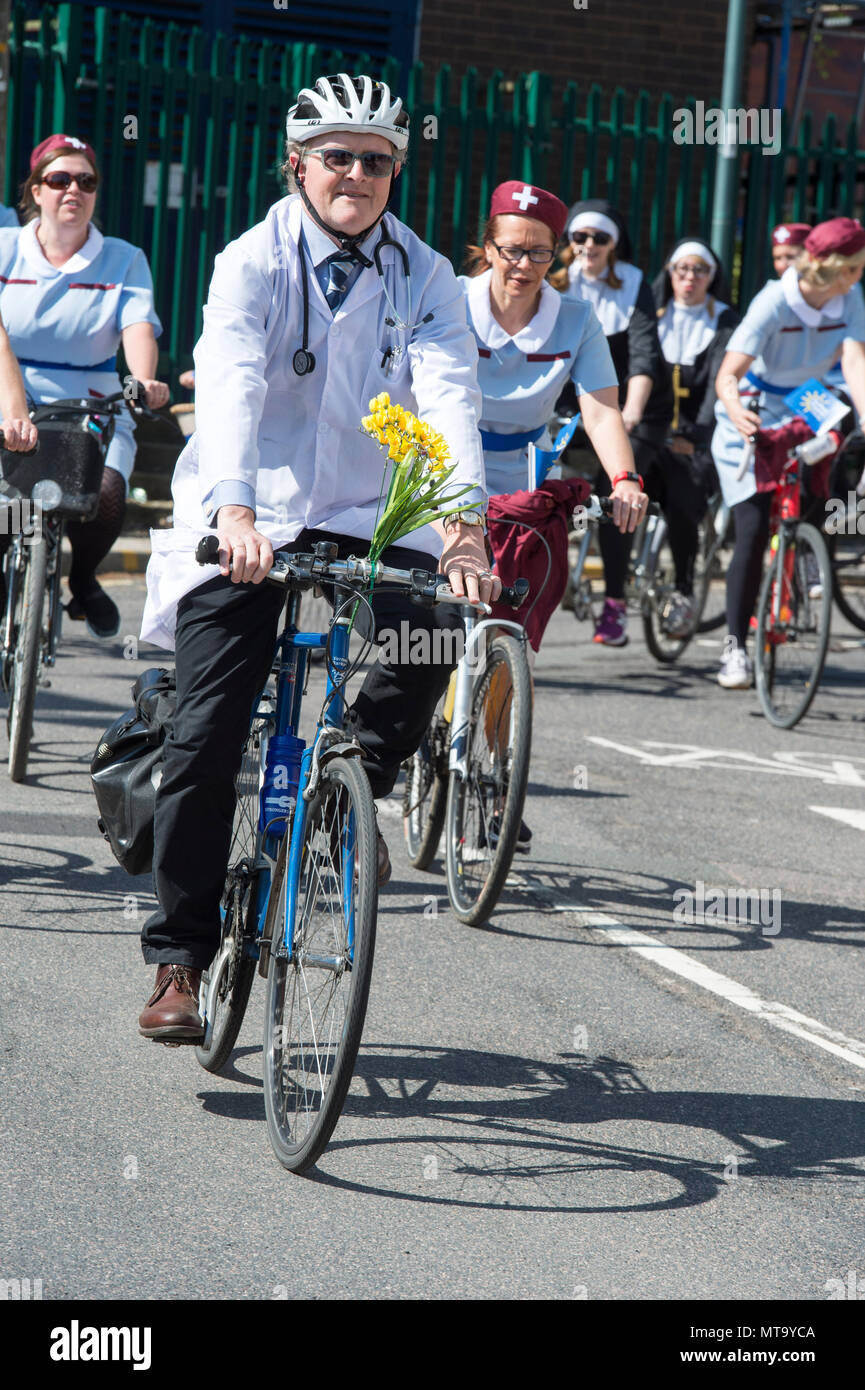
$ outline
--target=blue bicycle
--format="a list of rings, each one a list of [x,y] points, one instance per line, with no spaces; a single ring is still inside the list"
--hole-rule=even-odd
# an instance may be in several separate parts
[[[237,802],[222,907],[221,947],[202,978],[200,1007],[207,1031],[195,1057],[206,1070],[218,1071],[230,1056],[242,1022],[256,967],[268,981],[264,1043],[264,1092],[269,1137],[280,1163],[299,1174],[315,1163],[329,1141],[348,1091],[362,1034],[372,971],[378,899],[376,828],[373,797],[360,761],[362,749],[344,728],[344,688],[369,651],[370,639],[354,660],[349,659],[350,635],[358,607],[367,605],[371,587],[404,593],[420,604],[462,603],[443,578],[420,570],[403,571],[354,557],[338,562],[336,544],[320,541],[310,554],[278,554],[267,579],[288,589],[285,626],[277,642],[272,677],[257,701],[236,782]],[[297,736],[310,653],[325,650],[326,689],[314,736],[300,756],[297,785],[287,784],[276,799],[261,796],[270,739]],[[334,608],[328,634],[297,631],[301,594],[315,586],[334,586]],[[212,564],[219,542],[211,535],[199,543],[199,562]]]

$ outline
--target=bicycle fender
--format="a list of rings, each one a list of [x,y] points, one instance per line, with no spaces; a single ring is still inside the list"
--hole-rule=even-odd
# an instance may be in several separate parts
[[[343,740],[329,745],[327,749],[322,752],[319,759],[319,766],[323,766],[336,757],[342,757],[363,756],[363,748],[354,740]]]

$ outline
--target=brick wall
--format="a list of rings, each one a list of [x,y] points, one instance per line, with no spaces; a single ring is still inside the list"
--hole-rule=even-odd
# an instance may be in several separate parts
[[[712,5],[686,0],[589,0],[586,9],[574,9],[573,0],[423,0],[419,57],[433,69],[449,62],[456,77],[473,64],[483,79],[498,67],[509,78],[534,69],[551,74],[557,89],[571,79],[586,85],[597,81],[606,92],[619,84],[631,93],[643,87],[653,96],[668,91],[677,99],[693,95],[705,99],[708,105],[720,99],[728,5],[720,0]],[[755,0],[749,0],[749,35]]]

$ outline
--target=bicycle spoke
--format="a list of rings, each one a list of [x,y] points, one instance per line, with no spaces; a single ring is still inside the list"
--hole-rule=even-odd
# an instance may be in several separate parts
[[[277,950],[270,968],[266,1054],[266,1097],[271,1138],[281,1162],[299,1172],[310,1164],[324,1146],[338,1116],[359,1040],[369,981],[376,900],[374,816],[371,794],[362,770],[345,763],[351,770],[342,781],[329,767],[309,808],[304,827],[291,951]],[[288,886],[284,880],[280,913],[283,920]]]

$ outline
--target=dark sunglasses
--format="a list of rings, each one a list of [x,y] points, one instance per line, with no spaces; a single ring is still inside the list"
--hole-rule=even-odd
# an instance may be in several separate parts
[[[600,231],[595,232],[579,231],[572,234],[570,239],[575,244],[580,246],[585,245],[587,241],[591,240],[597,247],[604,247],[612,241],[611,235]]]
[[[99,180],[97,175],[91,172],[73,173],[67,171],[55,170],[43,175],[40,181],[55,191],[67,190],[74,181],[82,193],[90,194],[96,190]]]
[[[393,154],[368,151],[361,153],[346,149],[332,148],[309,150],[307,153],[319,158],[324,168],[333,173],[346,173],[352,169],[356,161],[360,160],[364,176],[375,178],[387,177],[392,173],[397,157]]]

